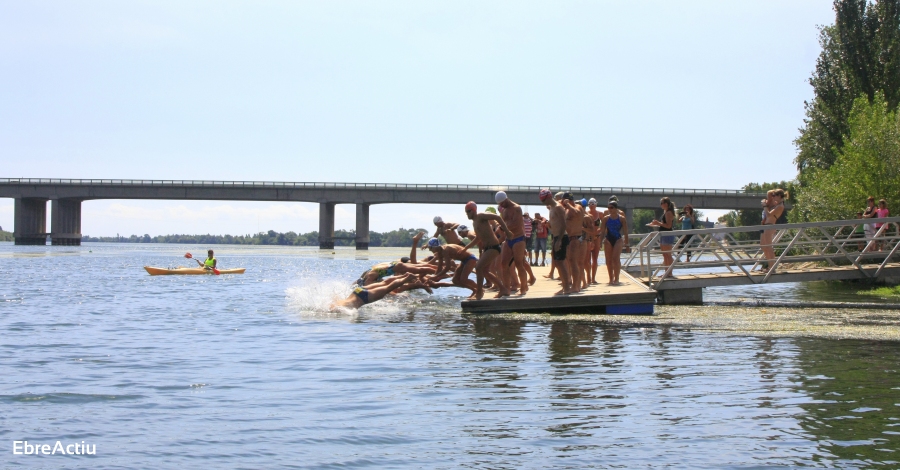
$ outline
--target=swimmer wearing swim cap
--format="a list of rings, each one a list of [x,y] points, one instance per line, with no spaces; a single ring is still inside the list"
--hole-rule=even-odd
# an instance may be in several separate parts
[[[459,224],[450,222],[444,222],[440,216],[434,216],[433,222],[436,227],[436,230],[432,238],[436,238],[443,236],[444,240],[449,244],[453,244],[463,246],[464,244],[459,236],[457,235],[456,230]]]
[[[472,228],[476,236],[465,248],[469,249],[477,244],[481,250],[481,256],[478,260],[475,268],[477,283],[474,299],[479,300],[484,296],[483,282],[485,278],[500,290],[495,298],[509,296],[510,292],[504,282],[490,271],[490,267],[502,251],[500,242],[494,232],[490,222],[497,222],[505,233],[508,239],[513,235],[502,218],[495,214],[477,212],[477,205],[471,201],[465,205],[465,211],[468,219],[472,221]]]
[[[504,191],[496,192],[495,199],[501,212],[501,216],[511,233],[507,238],[502,248],[500,268],[503,281],[513,286],[511,267],[514,262],[518,276],[519,294],[526,295],[529,285],[533,285],[536,280],[526,260],[526,251],[524,217],[521,206],[509,199]]]

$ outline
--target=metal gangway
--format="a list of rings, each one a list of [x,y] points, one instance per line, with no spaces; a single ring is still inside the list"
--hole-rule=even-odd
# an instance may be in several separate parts
[[[882,281],[900,278],[900,217],[878,219],[859,219],[824,222],[733,227],[655,232],[646,235],[623,261],[622,269],[658,292],[660,300],[666,303],[702,303],[702,288],[706,287],[825,280],[863,280]],[[671,249],[672,264],[665,264],[659,238],[669,235],[675,239]],[[762,230],[771,230],[774,257],[767,259],[760,237]],[[875,231],[866,231],[866,224],[881,225]]]

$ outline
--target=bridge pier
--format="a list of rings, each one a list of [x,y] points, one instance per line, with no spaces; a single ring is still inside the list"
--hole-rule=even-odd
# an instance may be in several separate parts
[[[703,302],[703,288],[686,288],[682,289],[673,289],[661,290],[657,292],[657,299],[659,303],[669,305],[701,305]]]
[[[361,201],[357,201],[356,206],[356,250],[368,250],[370,240],[369,233],[369,204],[362,203]]]
[[[634,218],[634,207],[630,204],[626,204],[624,209],[626,220],[626,222],[629,234],[633,234],[636,233],[636,228],[633,224]]]
[[[56,199],[51,201],[51,231],[50,236],[52,245],[77,246],[81,246],[81,204],[83,202],[79,199]]]
[[[14,245],[46,245],[46,205],[47,199],[39,198],[16,198],[14,204]]]
[[[321,201],[319,204],[319,249],[334,249],[334,227],[335,203]]]

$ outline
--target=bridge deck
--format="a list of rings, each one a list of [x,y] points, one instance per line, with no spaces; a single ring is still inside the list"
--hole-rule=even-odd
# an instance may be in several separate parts
[[[607,286],[608,278],[605,266],[600,265],[597,276],[599,284],[590,286],[581,293],[562,296],[553,295],[561,289],[557,280],[550,280],[544,277],[549,271],[549,267],[532,267],[537,281],[524,296],[512,296],[499,299],[491,299],[495,292],[486,292],[484,299],[477,301],[463,301],[461,305],[464,312],[471,313],[545,312],[558,313],[574,312],[583,313],[607,313],[652,314],[657,293],[623,272],[621,276],[622,286]]]
[[[752,285],[760,282],[765,275],[760,272],[752,272],[750,279],[742,272],[734,272],[691,274],[693,273],[675,271],[675,277],[667,279],[657,286],[658,290],[680,289],[740,285]],[[838,280],[861,279],[860,271],[856,267],[851,266],[821,267],[809,267],[801,269],[779,269],[770,277],[767,283],[802,282],[828,280]],[[887,263],[878,277],[895,277],[900,276],[900,263]],[[863,269],[873,275],[877,270],[879,265],[862,265]],[[654,281],[659,282],[655,277]]]

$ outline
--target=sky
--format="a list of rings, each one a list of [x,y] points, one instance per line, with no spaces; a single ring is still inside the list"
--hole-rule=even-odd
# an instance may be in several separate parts
[[[0,177],[254,180],[259,181],[421,183],[563,186],[605,186],[737,189],[748,183],[794,179],[795,140],[803,118],[803,102],[813,96],[808,81],[819,52],[817,27],[835,21],[830,1],[722,1],[413,2],[391,1],[148,2],[144,1],[0,2]],[[251,233],[262,230],[306,232],[318,229],[317,205],[303,203],[114,200],[83,203],[82,232],[89,235],[195,233]],[[463,209],[453,206],[381,205],[371,207],[371,230],[430,226],[433,215],[462,221]],[[338,205],[336,228],[354,229],[354,206]],[[0,227],[12,229],[13,200],[0,198]]]

